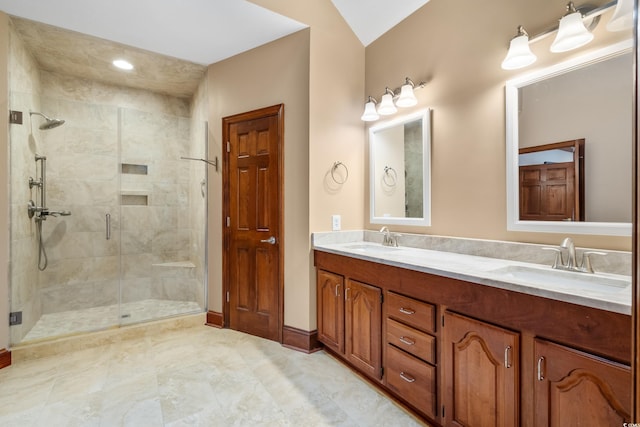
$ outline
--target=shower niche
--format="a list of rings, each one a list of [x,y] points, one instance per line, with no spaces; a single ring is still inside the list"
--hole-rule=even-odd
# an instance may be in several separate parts
[[[209,173],[204,163],[181,160],[181,156],[206,157],[206,125],[202,101],[113,85],[43,70],[14,31],[10,39],[10,110],[40,112],[24,116],[23,124],[10,124],[11,227],[10,262],[11,312],[21,314],[21,323],[10,327],[12,346],[174,316],[205,311],[206,264],[206,198],[201,195],[201,183]],[[38,255],[46,254],[46,267],[39,270]],[[27,207],[31,200],[33,204],[31,219]]]

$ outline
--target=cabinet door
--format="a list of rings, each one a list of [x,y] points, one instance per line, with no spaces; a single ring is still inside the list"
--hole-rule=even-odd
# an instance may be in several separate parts
[[[342,354],[344,353],[344,301],[343,297],[344,289],[344,280],[342,276],[322,270],[318,270],[317,275],[317,319],[318,339],[328,347]]]
[[[535,354],[537,366],[535,393],[535,425],[554,426],[579,426],[583,427],[594,426],[621,426],[630,420],[631,400],[631,372],[629,367],[612,362],[569,348],[538,339],[535,342]]]
[[[444,337],[445,393],[444,399],[443,418],[445,425],[476,427],[515,426],[519,425],[519,334],[511,331],[452,313],[445,313]]]
[[[348,279],[345,293],[346,337],[346,355],[349,361],[363,372],[372,377],[378,379],[382,378],[381,365],[381,355],[382,351],[381,344],[382,294],[379,288]]]

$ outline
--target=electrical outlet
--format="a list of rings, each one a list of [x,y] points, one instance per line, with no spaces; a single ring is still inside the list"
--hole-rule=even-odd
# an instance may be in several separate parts
[[[341,230],[341,216],[339,215],[332,215],[332,229],[333,231],[337,231]]]

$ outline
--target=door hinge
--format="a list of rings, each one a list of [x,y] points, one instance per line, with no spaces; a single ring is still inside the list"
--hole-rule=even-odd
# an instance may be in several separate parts
[[[228,140],[226,144],[227,153],[230,153],[230,143]]]
[[[230,294],[228,290],[226,293],[226,302],[230,302]]]
[[[23,312],[20,311],[16,312],[11,312],[9,316],[9,326],[20,325],[22,324],[22,313]]]
[[[443,314],[442,319],[442,327],[446,326],[445,325],[445,318]]]
[[[226,218],[226,226],[229,227],[230,227],[231,223],[230,217],[228,215]]]
[[[382,293],[380,293],[380,302],[382,305],[384,298],[384,297]]]
[[[9,123],[12,124],[23,124],[23,113],[20,111],[10,110],[10,114]]]
[[[445,407],[443,404],[442,409],[442,417],[445,418]]]
[[[381,367],[380,370],[380,378],[383,378],[384,374],[384,367]]]

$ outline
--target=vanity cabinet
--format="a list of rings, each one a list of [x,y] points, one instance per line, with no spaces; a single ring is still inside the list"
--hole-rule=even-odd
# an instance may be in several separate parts
[[[319,269],[317,273],[318,327],[318,340],[337,354],[343,357],[353,366],[363,373],[377,380],[382,379],[382,345],[381,341],[382,305],[382,296],[381,289],[352,279],[346,279],[341,275]]]
[[[392,396],[432,426],[512,426],[525,427],[577,425],[584,426],[622,425],[620,420],[627,421],[630,409],[631,316],[623,314],[385,264],[322,251],[315,251],[314,260],[317,269],[318,315],[318,336],[329,351],[372,379],[372,383]],[[538,379],[538,362],[541,358],[542,381]]]
[[[444,356],[445,374],[443,408],[444,425],[461,426],[519,426],[519,334],[515,332],[447,311],[444,315]]]
[[[631,371],[629,367],[570,348],[537,338],[534,343],[536,366],[535,402],[535,425],[557,427],[570,425],[583,426],[621,426],[630,421],[631,399]]]

